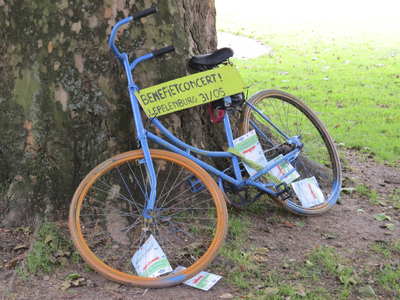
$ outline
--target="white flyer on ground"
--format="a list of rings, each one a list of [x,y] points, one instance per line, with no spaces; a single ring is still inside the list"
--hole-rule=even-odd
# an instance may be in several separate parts
[[[133,256],[131,261],[139,276],[142,277],[156,277],[161,275],[172,271],[170,264],[165,254],[156,240],[152,234],[150,236],[140,249]]]
[[[192,278],[182,283],[205,291],[207,291],[219,281],[222,277],[218,275],[213,274],[202,271],[198,274]],[[187,268],[180,266],[178,266],[174,271],[173,273],[177,273]]]
[[[266,167],[268,163],[267,159],[266,159],[259,141],[258,140],[255,130],[253,130],[234,140],[233,143],[236,150],[242,154],[248,159],[253,161],[259,164],[264,167]],[[249,167],[245,162],[244,165],[246,169],[250,176],[255,175],[258,171]]]
[[[268,172],[279,178],[284,175],[288,173],[292,170],[294,169],[292,165],[286,160],[285,160],[275,167]],[[300,177],[299,173],[297,171],[293,171],[293,172],[281,180],[288,184],[290,183],[299,177]],[[283,157],[283,155],[279,155],[272,160],[272,162],[276,161]]]
[[[308,178],[296,182],[292,182],[291,185],[299,198],[301,203],[303,207],[308,208],[318,205],[326,201],[325,200],[324,196],[314,176],[310,178]]]

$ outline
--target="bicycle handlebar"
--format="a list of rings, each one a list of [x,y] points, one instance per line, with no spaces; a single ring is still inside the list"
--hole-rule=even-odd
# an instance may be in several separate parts
[[[175,47],[173,45],[171,46],[170,46],[157,50],[153,52],[152,51],[153,58],[159,56],[160,56],[169,52],[175,51]]]
[[[158,10],[156,6],[154,6],[150,8],[136,13],[131,16],[120,21],[116,23],[112,30],[109,41],[109,45],[111,49],[122,65],[123,65],[122,59],[121,58],[121,54],[116,47],[114,42],[115,38],[115,34],[116,35],[119,28],[120,27],[131,21],[134,21],[155,13],[159,11]],[[170,46],[165,48],[152,52],[152,57],[156,57],[167,53],[172,51],[176,51],[174,46]]]
[[[140,19],[147,16],[155,13],[159,11],[158,10],[156,6],[154,6],[150,8],[143,11],[141,11],[132,15],[133,22],[134,21]]]

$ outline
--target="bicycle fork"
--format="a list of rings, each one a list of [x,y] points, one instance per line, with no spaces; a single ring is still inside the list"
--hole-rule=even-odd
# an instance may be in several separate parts
[[[135,91],[139,90],[138,86],[133,82],[132,75],[129,70],[131,69],[127,55],[124,52],[121,57],[127,76],[128,84],[128,88],[131,104],[133,111],[134,119],[137,135],[138,142],[143,151],[144,157],[142,160],[138,161],[139,164],[144,164],[146,175],[145,181],[149,179],[150,195],[147,190],[143,191],[145,194],[146,203],[143,212],[143,216],[147,219],[152,219],[155,205],[156,197],[156,193],[157,181],[155,171],[148,144],[147,139],[142,121],[140,118],[135,118],[135,115],[140,117],[140,109],[138,101],[134,93]],[[145,56],[143,60],[153,57],[149,55]]]

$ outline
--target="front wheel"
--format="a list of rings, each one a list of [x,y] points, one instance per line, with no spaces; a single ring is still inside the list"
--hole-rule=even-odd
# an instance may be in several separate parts
[[[339,157],[333,141],[324,125],[310,108],[299,99],[285,92],[274,90],[262,90],[250,97],[249,102],[290,138],[295,136],[300,137],[300,141],[303,145],[300,153],[292,163],[300,176],[293,181],[310,180],[317,183],[323,195],[319,204],[311,206],[305,205],[294,191],[291,198],[285,201],[278,197],[272,197],[277,204],[296,214],[303,215],[317,215],[327,212],[336,202],[339,197],[342,177]],[[293,148],[282,134],[247,104],[240,115],[239,129],[241,136],[257,127],[261,131],[257,134],[267,159],[271,160],[279,156],[288,154]]]
[[[73,242],[83,259],[94,269],[109,279],[123,284],[151,288],[163,287],[175,285],[194,276],[205,268],[217,255],[224,241],[227,228],[227,211],[223,195],[214,180],[200,167],[189,159],[167,151],[157,150],[150,150],[157,178],[155,206],[153,210],[144,212],[150,193],[150,183],[143,160],[144,156],[140,149],[118,155],[107,160],[91,171],[82,182],[75,193],[70,208],[69,225]],[[187,268],[177,274],[170,273],[179,266]]]

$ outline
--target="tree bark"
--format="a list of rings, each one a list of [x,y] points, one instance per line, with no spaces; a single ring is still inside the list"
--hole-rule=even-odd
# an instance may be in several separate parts
[[[127,53],[131,60],[141,55],[174,44],[177,52],[138,65],[133,79],[142,88],[191,74],[187,60],[194,54],[206,53],[216,49],[215,9],[214,1],[192,0],[140,0],[79,0],[75,1],[23,0],[0,0],[0,115],[0,219],[3,225],[10,227],[32,222],[38,216],[56,220],[66,219],[70,201],[77,186],[86,174],[99,163],[116,154],[137,148],[133,119],[123,70],[109,49],[108,40],[112,27],[118,20],[157,4],[159,13],[134,22],[119,32],[116,45]],[[163,124],[178,137],[197,147],[220,150],[221,141],[219,127],[213,127],[207,116],[207,107],[198,106],[181,112],[168,115],[162,118]]]

